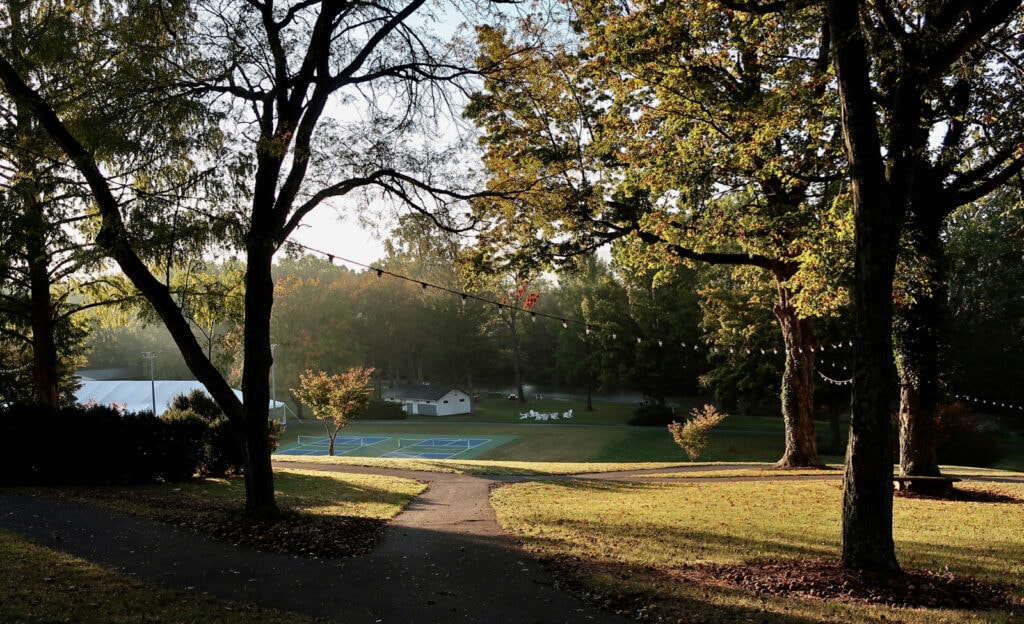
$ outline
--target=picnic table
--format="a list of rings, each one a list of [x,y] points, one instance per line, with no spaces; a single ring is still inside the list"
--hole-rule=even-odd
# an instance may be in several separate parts
[[[893,477],[896,490],[901,491],[915,492],[925,494],[944,494],[950,492],[953,488],[954,483],[962,480],[959,478],[942,475],[932,476],[898,474]]]

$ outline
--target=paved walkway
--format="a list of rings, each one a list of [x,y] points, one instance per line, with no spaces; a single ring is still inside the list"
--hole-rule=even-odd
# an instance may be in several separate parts
[[[389,524],[381,541],[371,555],[337,560],[318,560],[266,553],[234,546],[161,523],[56,499],[0,493],[0,528],[14,531],[44,545],[170,588],[193,589],[218,596],[312,615],[343,623],[426,624],[470,623],[551,624],[572,623],[623,624],[629,620],[602,612],[561,590],[547,571],[521,551],[501,529],[489,504],[489,489],[502,478],[288,462],[285,467],[388,474],[426,481],[430,486]],[[574,478],[649,480],[646,474],[670,472],[662,470],[578,475]]]
[[[599,611],[558,588],[549,572],[527,556],[501,530],[487,499],[494,479],[463,475],[402,471],[386,472],[429,482],[429,487],[390,523],[376,549],[367,556],[335,560],[316,560],[266,553],[231,545],[164,524],[52,498],[0,494],[0,528],[15,531],[41,544],[126,573],[140,579],[179,589],[196,589],[216,596],[323,617],[333,622],[402,624],[493,623],[497,624],[624,623],[630,620]],[[324,470],[384,472],[353,467],[310,465],[302,467]]]

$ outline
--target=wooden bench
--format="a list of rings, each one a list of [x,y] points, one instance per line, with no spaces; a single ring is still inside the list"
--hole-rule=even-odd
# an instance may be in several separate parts
[[[950,492],[953,488],[954,483],[962,480],[956,477],[940,476],[894,475],[895,490],[902,491],[915,492],[923,494],[944,494]]]

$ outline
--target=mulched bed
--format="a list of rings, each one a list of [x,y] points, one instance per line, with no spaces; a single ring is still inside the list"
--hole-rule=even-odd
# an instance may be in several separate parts
[[[144,494],[120,492],[110,498],[129,501],[157,510],[147,516],[156,520],[204,534],[234,544],[243,545],[267,552],[323,559],[350,557],[367,554],[377,545],[387,524],[385,520],[346,516],[317,517],[285,510],[279,518],[271,520],[259,520],[248,517],[234,504],[189,500],[175,501],[173,507],[168,507],[165,499]]]
[[[736,565],[698,565],[671,570],[670,574],[679,580],[706,585],[740,589],[760,594],[855,603],[886,605],[896,607],[912,607],[984,610],[1001,609],[1014,606],[1008,587],[971,578],[958,578],[951,575],[917,570],[908,570],[892,573],[851,571],[844,569],[838,561],[798,558],[785,560],[767,559]]]
[[[344,516],[317,518],[289,512],[274,520],[254,520],[232,509],[227,509],[216,512],[206,510],[203,514],[187,518],[174,514],[156,519],[215,537],[233,544],[241,544],[267,552],[324,559],[358,556],[371,552],[381,537],[387,523],[383,520]]]

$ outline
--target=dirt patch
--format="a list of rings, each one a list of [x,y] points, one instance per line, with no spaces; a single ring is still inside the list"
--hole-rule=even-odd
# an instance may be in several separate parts
[[[1011,595],[1007,587],[970,578],[962,578],[927,571],[911,570],[894,573],[852,571],[844,569],[838,561],[799,558],[782,560],[768,559],[737,565],[708,565],[690,566],[670,571],[670,575],[681,581],[726,588],[737,588],[755,593],[790,597],[903,607],[911,607],[986,610],[1001,609],[1013,606]]]

